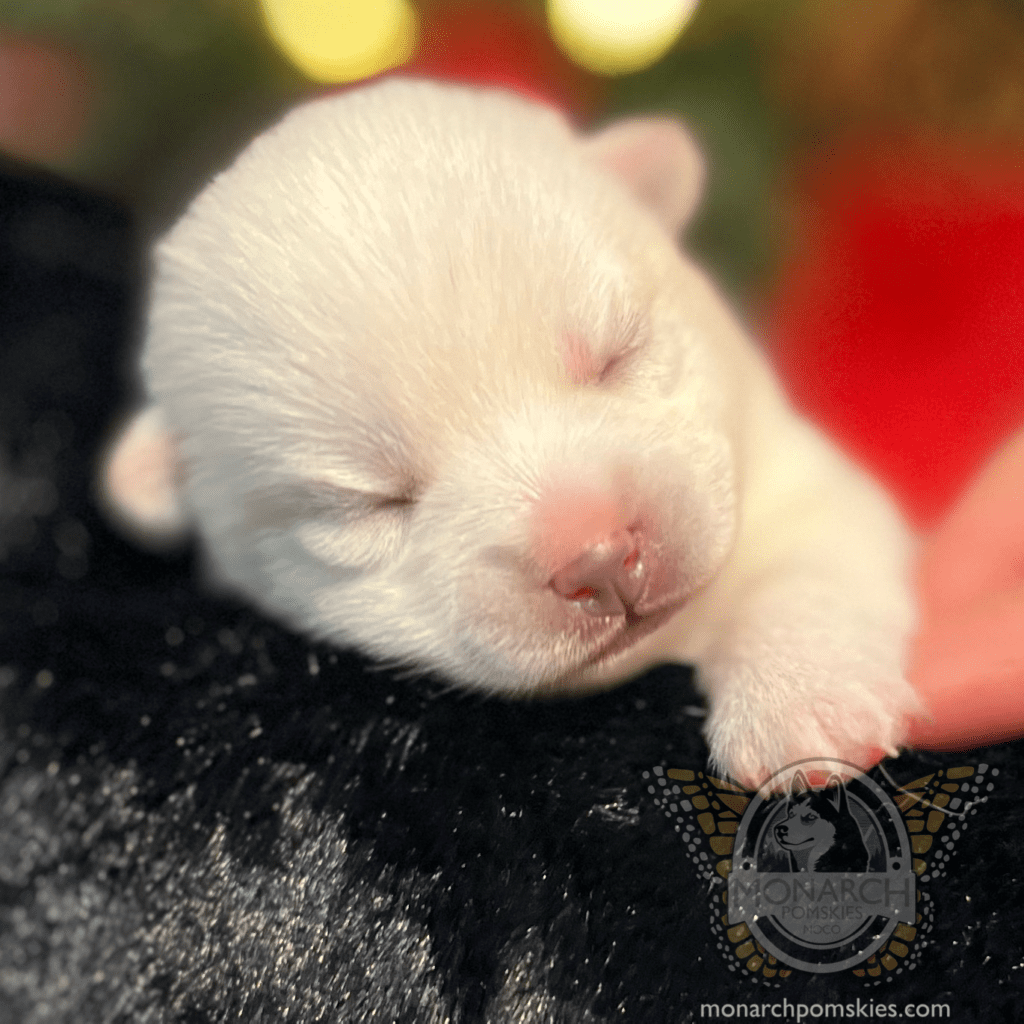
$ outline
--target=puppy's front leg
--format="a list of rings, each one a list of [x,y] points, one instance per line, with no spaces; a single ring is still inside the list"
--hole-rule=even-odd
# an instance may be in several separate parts
[[[867,767],[885,752],[894,753],[920,703],[904,677],[904,648],[914,621],[908,576],[912,539],[883,492],[812,429],[779,404],[755,436],[759,441],[748,454],[739,536],[729,564],[707,597],[704,639],[697,656],[699,680],[711,704],[706,729],[713,764],[745,784],[760,785],[774,770],[802,758],[841,758]]]
[[[753,586],[702,661],[699,678],[710,699],[710,711],[706,729],[712,763],[746,785],[760,785],[774,770],[805,757],[840,758],[867,768],[883,752],[893,753],[905,736],[908,718],[918,706],[903,674],[902,651],[905,631],[883,614],[869,608],[838,581],[799,570]]]

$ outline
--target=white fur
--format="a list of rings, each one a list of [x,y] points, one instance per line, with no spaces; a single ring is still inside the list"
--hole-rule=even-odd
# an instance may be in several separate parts
[[[200,195],[158,249],[143,367],[147,388],[176,445],[184,512],[202,538],[217,576],[265,609],[311,635],[440,673],[462,685],[508,694],[608,685],[663,660],[695,661],[711,705],[707,733],[713,760],[747,782],[799,757],[860,757],[868,747],[894,748],[916,703],[902,671],[903,644],[911,624],[907,533],[883,493],[788,408],[769,370],[700,271],[671,240],[699,188],[699,162],[682,130],[663,121],[624,123],[589,141],[575,136],[555,114],[505,94],[394,80],[302,106],[258,140]],[[622,623],[586,615],[551,591],[546,539],[537,535],[536,504],[563,494],[583,505],[596,494],[625,522],[642,514],[661,595],[689,601],[665,626],[616,657],[583,666]],[[610,380],[573,380],[559,346],[565,336],[584,337],[597,363],[624,354]]]

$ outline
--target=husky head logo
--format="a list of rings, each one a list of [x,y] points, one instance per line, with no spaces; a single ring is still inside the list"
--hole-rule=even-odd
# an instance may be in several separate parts
[[[797,770],[792,782],[785,818],[774,826],[774,839],[787,854],[791,871],[846,872],[861,872],[869,869],[870,857],[859,825],[850,808],[846,787],[839,774],[831,774],[824,789],[813,790],[804,772]]]

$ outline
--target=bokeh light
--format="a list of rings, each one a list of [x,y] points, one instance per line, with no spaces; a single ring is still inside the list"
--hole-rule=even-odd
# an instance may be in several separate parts
[[[324,84],[356,81],[405,63],[415,53],[418,31],[417,17],[407,0],[261,0],[262,10],[270,35],[286,56],[310,79]]]
[[[576,63],[601,75],[619,75],[638,71],[652,64],[667,52],[686,26],[700,0],[548,0],[547,9],[550,31],[558,44]]]

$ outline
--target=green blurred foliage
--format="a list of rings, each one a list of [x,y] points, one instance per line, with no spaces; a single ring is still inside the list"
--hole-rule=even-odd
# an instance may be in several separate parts
[[[210,136],[209,126],[247,119],[244,112],[273,107],[299,92],[304,84],[264,35],[256,4],[241,0],[0,0],[0,26],[28,38],[68,45],[86,57],[98,79],[94,121],[83,148],[58,170],[134,200],[148,211],[161,206],[161,192],[174,192],[163,183],[169,169],[195,146],[197,134]],[[215,152],[228,149],[245,128],[227,124],[223,142],[208,138]]]
[[[786,152],[786,131],[762,91],[757,50],[748,38],[729,35],[696,49],[678,50],[650,69],[617,82],[609,96],[609,116],[641,111],[673,113],[689,126],[704,152],[707,171],[704,200],[685,237],[688,249],[709,268],[732,300],[743,307],[771,274],[779,247],[779,232],[772,200],[780,164]]]
[[[101,77],[97,117],[86,146],[63,171],[131,199],[153,230],[166,225],[192,191],[280,109],[311,88],[266,39],[256,0],[0,0],[0,25],[26,36],[69,44],[87,56]],[[765,42],[798,0],[704,0],[673,53],[649,70],[607,83],[607,115],[659,109],[680,115],[690,124],[705,151],[709,170],[705,201],[687,237],[692,250],[713,272],[732,298],[742,302],[771,269],[776,236],[769,202],[785,138],[761,90],[759,69]],[[481,5],[510,3],[523,7],[523,0],[480,0]],[[543,0],[526,0],[525,6],[542,12]]]

